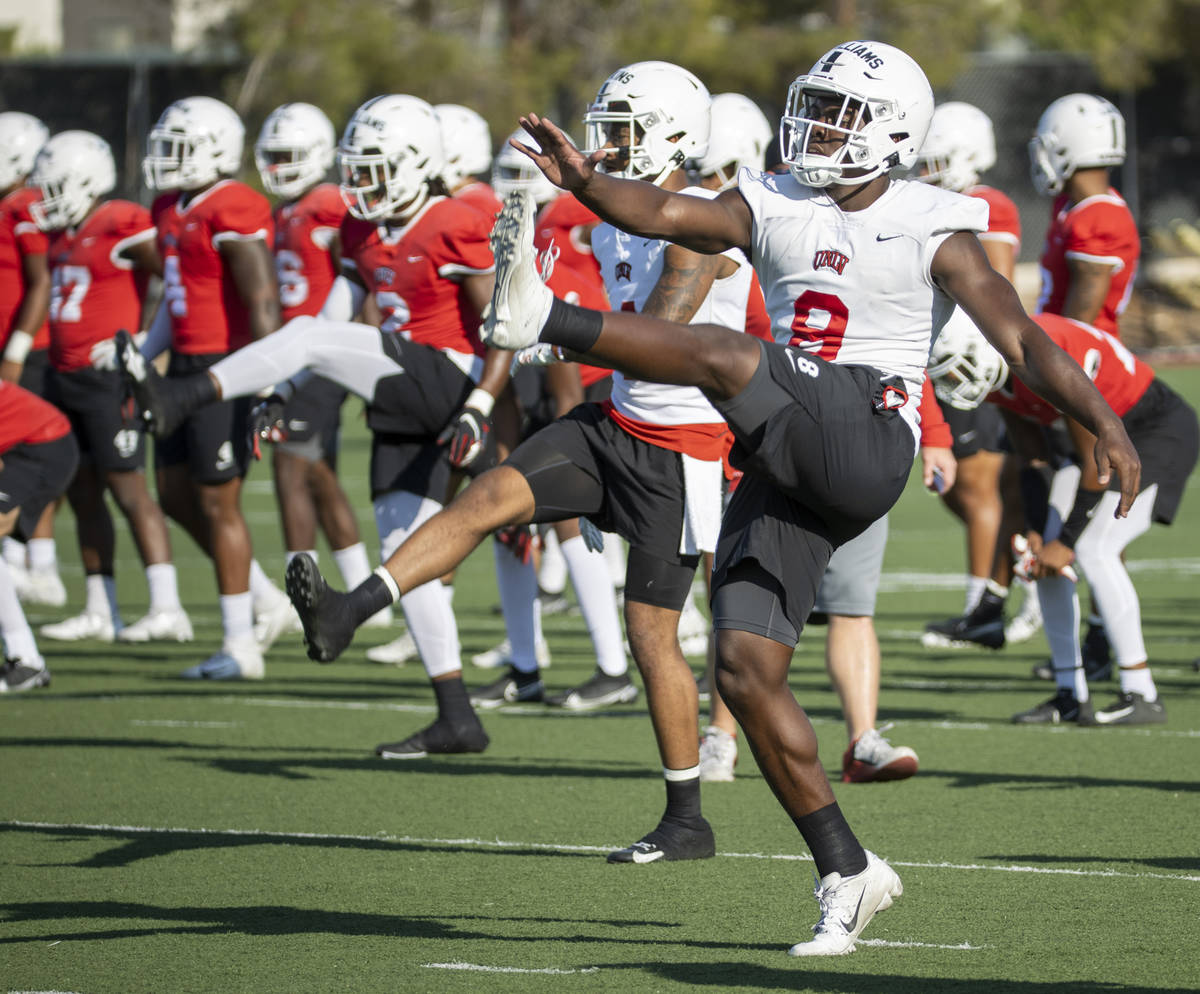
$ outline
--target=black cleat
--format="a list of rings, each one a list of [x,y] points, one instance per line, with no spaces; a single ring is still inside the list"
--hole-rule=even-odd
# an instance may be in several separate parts
[[[1005,644],[1005,628],[1002,600],[992,603],[986,599],[967,615],[927,624],[921,639],[922,645],[928,648],[960,648],[974,645],[992,649],[1001,649]]]
[[[24,663],[19,659],[6,659],[0,669],[0,693],[14,693],[44,687],[49,685],[51,678],[49,669],[43,665],[39,667],[30,666]]]
[[[510,665],[505,675],[488,685],[470,693],[470,704],[477,709],[495,709],[509,704],[542,702],[544,693],[544,689],[539,669],[527,674]]]
[[[1160,697],[1153,701],[1148,701],[1140,694],[1132,692],[1125,692],[1118,695],[1115,701],[1106,707],[1095,711],[1090,721],[1080,723],[1100,726],[1113,725],[1138,725],[1166,723],[1166,713]]]
[[[574,688],[546,697],[546,702],[549,706],[578,711],[594,710],[612,705],[631,703],[637,700],[638,690],[627,674],[619,676],[609,676],[598,670],[588,680]]]
[[[349,595],[332,590],[321,575],[316,562],[305,553],[294,557],[287,567],[285,578],[286,591],[301,620],[307,652],[310,659],[324,663],[334,661],[351,642],[355,631],[347,602]]]
[[[684,825],[664,818],[652,832],[630,846],[609,853],[606,860],[610,863],[631,863],[642,864],[660,861],[676,861],[712,858],[715,854],[715,840],[710,824],[702,817],[695,822]]]
[[[1048,724],[1077,723],[1083,725],[1094,724],[1093,707],[1090,700],[1082,703],[1077,700],[1072,691],[1060,688],[1054,697],[1026,711],[1013,715],[1012,722],[1018,724]]]
[[[439,719],[432,724],[400,742],[380,744],[375,751],[377,756],[386,759],[417,759],[433,754],[483,753],[489,743],[489,738],[479,722],[452,723],[443,719]]]

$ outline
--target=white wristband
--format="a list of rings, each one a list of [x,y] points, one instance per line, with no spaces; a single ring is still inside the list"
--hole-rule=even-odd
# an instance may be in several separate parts
[[[479,410],[485,417],[490,416],[496,399],[489,393],[481,388],[476,387],[469,396],[464,406]]]
[[[18,329],[12,331],[3,356],[4,360],[23,364],[31,349],[34,341],[33,336],[24,331]]]
[[[387,570],[385,566],[381,565],[373,571],[374,575],[378,576],[383,582],[389,593],[392,598],[393,603],[399,600],[401,596],[398,585],[395,580]]]

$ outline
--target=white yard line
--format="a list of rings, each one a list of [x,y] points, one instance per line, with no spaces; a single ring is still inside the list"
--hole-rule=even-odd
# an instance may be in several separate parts
[[[205,835],[272,840],[316,840],[340,842],[352,841],[386,843],[401,845],[429,845],[486,850],[526,849],[561,852],[600,853],[619,848],[616,844],[602,845],[564,844],[494,839],[459,838],[430,838],[391,835],[384,833],[371,835],[277,831],[257,829],[224,829],[79,823],[60,823],[18,820],[0,821],[0,826],[33,829],[106,832],[154,835]],[[890,858],[892,866],[928,869],[940,869],[970,872],[989,871],[1038,875],[1066,875],[1084,878],[1123,879],[1147,879],[1200,883],[1200,874],[1172,874],[1076,868],[1058,868],[1011,864],[993,864],[907,861]],[[789,854],[720,852],[718,858],[812,862],[811,855]]]
[[[497,966],[459,962],[448,963],[429,963],[421,964],[423,968],[476,972],[507,974],[534,974],[551,975],[594,974],[599,972],[599,967],[573,968],[558,968],[554,967],[536,968],[526,968]]]
[[[129,723],[135,726],[150,727],[196,728],[229,728],[244,727],[244,722],[200,721],[168,720],[163,719],[161,720],[133,720]]]

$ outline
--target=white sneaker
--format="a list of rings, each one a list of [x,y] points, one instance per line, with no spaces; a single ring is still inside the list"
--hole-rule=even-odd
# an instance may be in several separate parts
[[[247,645],[237,649],[226,646],[203,662],[183,671],[181,676],[186,679],[231,680],[262,680],[265,674],[263,658],[257,646]]]
[[[493,648],[472,657],[473,664],[481,668],[497,668],[505,666],[514,665],[510,639],[506,638]],[[551,664],[550,652],[546,640],[542,638],[535,643],[535,656],[539,669],[549,668]]]
[[[29,570],[27,577],[27,582],[23,589],[24,593],[21,598],[26,604],[55,607],[65,606],[67,600],[67,591],[56,569]]]
[[[892,728],[892,723],[887,723],[877,730],[872,728],[861,734],[846,750],[843,755],[842,782],[851,783],[886,781],[905,779],[915,774],[919,766],[919,759],[914,750],[906,746],[893,746],[883,734]]]
[[[1043,626],[1043,618],[1036,587],[1022,583],[1025,588],[1025,596],[1020,610],[1005,628],[1005,639],[1008,644],[1020,643],[1030,640]]]
[[[554,296],[537,272],[533,242],[534,202],[525,190],[519,190],[508,194],[491,233],[490,242],[495,259],[495,279],[493,295],[485,313],[481,334],[484,343],[492,347],[514,351],[534,344],[549,315]]]
[[[380,664],[400,666],[419,655],[414,638],[408,630],[397,638],[387,643],[367,649],[365,654],[368,661]]]
[[[116,630],[111,616],[84,611],[80,614],[66,619],[60,622],[43,625],[40,629],[40,634],[49,640],[71,642],[91,639],[110,643],[114,641]]]
[[[715,726],[709,726],[705,730],[700,743],[699,761],[699,778],[701,782],[731,782],[735,779],[734,770],[737,761],[738,751],[736,737]]]
[[[261,612],[257,612],[254,627],[254,638],[261,652],[267,651],[282,634],[302,632],[302,625],[299,617],[287,596],[281,593],[278,599]]]
[[[360,627],[371,629],[387,629],[392,627],[394,623],[394,614],[393,610],[390,606],[384,608],[364,621]]]
[[[128,643],[143,643],[153,641],[191,642],[194,636],[190,619],[183,607],[152,610],[137,621],[121,629],[117,635],[117,641]]]
[[[821,918],[813,928],[814,936],[812,940],[794,945],[788,950],[791,956],[814,956],[841,955],[853,952],[857,938],[876,913],[887,909],[903,891],[901,880],[888,864],[870,851],[866,851],[868,866],[856,875],[846,878],[835,872],[820,879],[814,891],[820,906]]]

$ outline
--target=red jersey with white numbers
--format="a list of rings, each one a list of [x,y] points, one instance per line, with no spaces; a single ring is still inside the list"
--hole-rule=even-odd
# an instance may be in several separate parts
[[[454,198],[470,205],[485,215],[489,220],[493,224],[503,205],[490,185],[481,181],[475,181],[453,193]]]
[[[351,261],[382,314],[381,330],[398,334],[418,343],[456,353],[482,355],[485,351],[478,334],[479,320],[462,290],[461,281],[466,276],[492,272],[494,263],[488,240],[492,224],[480,211],[454,198],[437,197],[429,201],[406,226],[396,227],[359,220],[348,214],[341,227],[343,259]]]
[[[20,444],[38,444],[62,438],[70,432],[70,424],[65,415],[53,405],[16,384],[0,381],[0,456]]]
[[[317,186],[295,201],[277,206],[274,213],[274,251],[280,294],[282,320],[287,321],[298,316],[314,316],[319,313],[337,275],[332,249],[347,210],[337,185],[329,183]]]
[[[121,328],[133,333],[138,330],[149,275],[136,270],[131,260],[121,254],[133,245],[155,238],[156,230],[145,206],[122,200],[113,200],[100,204],[77,229],[64,229],[52,238],[49,253],[52,281],[50,309],[51,338],[49,355],[52,367],[63,372],[89,367],[91,346],[112,337]]]
[[[25,292],[23,258],[32,255],[45,255],[48,247],[48,236],[37,227],[29,212],[29,204],[40,199],[40,193],[31,187],[21,187],[0,200],[0,351],[1,353],[15,324]],[[21,330],[34,334],[33,349],[45,349],[49,341],[49,324],[47,320],[37,330],[25,328]]]
[[[1040,314],[1033,318],[1054,342],[1066,351],[1084,370],[1114,412],[1121,418],[1128,413],[1141,398],[1155,377],[1153,370],[1135,356],[1114,336],[1093,326],[1052,314]],[[1061,414],[1016,378],[1012,378],[1012,392],[998,390],[988,395],[988,401],[1045,425],[1053,423]]]
[[[1087,198],[1076,204],[1071,204],[1064,193],[1054,201],[1052,216],[1040,262],[1042,282],[1037,311],[1061,315],[1068,294],[1070,277],[1069,262],[1075,260],[1112,266],[1109,291],[1093,323],[1097,328],[1118,335],[1118,319],[1127,304],[1133,286],[1140,250],[1140,242],[1135,222],[1126,202],[1111,188],[1106,194]]]
[[[219,249],[223,241],[258,239],[270,244],[273,234],[270,206],[266,198],[246,185],[233,180],[224,180],[180,204],[182,193],[175,190],[156,199],[150,211],[158,230],[158,246],[164,262],[164,304],[168,309],[173,328],[172,349],[180,354],[211,354],[231,352],[251,340],[249,313],[239,297],[233,276]]]
[[[963,191],[966,195],[983,200],[989,205],[988,231],[977,234],[980,241],[1000,241],[1013,246],[1014,253],[1019,252],[1021,236],[1021,227],[1019,211],[1014,201],[1004,193],[986,185],[978,185]]]
[[[594,256],[590,243],[590,228],[599,222],[599,218],[572,194],[564,192],[543,208],[536,218],[534,236],[534,244],[539,253],[544,252],[552,241],[559,250],[559,261],[586,277],[594,276],[597,285],[603,292],[604,282],[599,263]]]

